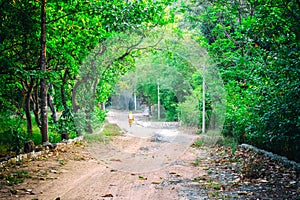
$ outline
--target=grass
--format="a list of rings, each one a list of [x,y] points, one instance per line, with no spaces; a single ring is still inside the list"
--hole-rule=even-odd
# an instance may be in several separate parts
[[[192,145],[193,147],[197,148],[201,148],[205,146],[217,146],[215,145],[222,146],[232,148],[232,152],[233,154],[236,150],[238,144],[236,140],[232,137],[223,137],[221,133],[218,131],[213,131],[209,130],[207,133],[202,135],[202,137],[195,141]]]
[[[102,130],[102,134],[106,135],[107,136],[115,136],[122,135],[123,133],[123,132],[117,124],[111,124],[107,122],[105,122],[103,132]]]
[[[86,134],[84,135],[84,139],[89,143],[106,142],[110,141],[110,137],[115,136],[122,135],[123,133],[123,131],[115,124],[111,124],[106,121],[105,120],[103,127],[104,128],[97,133],[91,134]]]
[[[22,130],[18,135],[18,142],[16,142],[15,136],[12,135],[10,131],[0,130],[0,157],[2,156],[15,155],[16,151],[18,153],[23,147],[24,142],[29,140],[33,141],[35,146],[43,144],[42,143],[42,136],[40,132],[40,130],[37,125],[34,124],[33,128],[33,132],[31,136],[29,136],[26,132],[26,126],[22,124],[21,130]],[[49,142],[54,143],[62,142],[61,141],[61,134],[60,134],[52,127],[50,127],[54,125],[49,125],[49,133],[48,131]],[[76,132],[71,132],[73,133],[69,133],[69,138],[71,139],[76,137]],[[18,149],[17,151],[14,149]]]
[[[220,190],[221,188],[221,184],[217,182],[211,182],[205,186],[209,189]]]
[[[198,166],[200,163],[202,159],[200,158],[196,158],[193,164],[194,166]]]
[[[204,138],[200,138],[196,140],[192,145],[192,147],[197,148],[201,148],[204,144]]]
[[[11,186],[24,182],[25,178],[27,178],[29,176],[27,171],[18,171],[8,174],[1,174],[0,177],[2,180],[5,180],[6,185]]]
[[[203,148],[201,147],[207,146],[211,147],[214,146],[219,143],[219,141],[223,138],[219,136],[218,137],[208,136],[204,136],[204,137],[197,139],[192,145],[192,147],[199,148]]]
[[[59,165],[63,165],[67,162],[63,159],[59,159],[58,162]]]
[[[236,140],[234,139],[236,138],[230,137],[223,137],[221,141],[219,143],[220,146],[230,147],[237,146],[238,144]]]
[[[28,139],[28,140],[32,140],[33,141],[35,145],[40,145],[42,140],[42,135],[41,135],[38,127],[33,127],[33,129],[37,129],[37,131],[33,131],[32,137],[31,135]],[[56,131],[48,129],[51,130],[48,132],[49,142],[52,143],[56,143],[61,142],[61,134]],[[71,139],[76,137],[76,133],[74,132],[71,133],[70,132],[68,137]]]

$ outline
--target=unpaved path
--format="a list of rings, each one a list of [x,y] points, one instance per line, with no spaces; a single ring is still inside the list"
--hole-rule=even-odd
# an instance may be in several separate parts
[[[141,114],[135,114],[135,122],[132,127],[129,127],[127,120],[127,113],[118,111],[110,111],[108,118],[109,123],[116,123],[121,129],[125,131],[125,135],[114,137],[113,141],[106,145],[98,146],[94,146],[90,148],[91,152],[94,156],[96,158],[106,165],[113,169],[129,172],[137,173],[142,172],[150,172],[164,167],[173,163],[180,158],[189,147],[195,139],[195,135],[184,133],[177,128],[176,123],[154,122],[145,121],[146,118]]]
[[[88,199],[92,200],[97,199],[168,199],[189,199],[184,196],[179,194],[180,188],[180,184],[164,184],[165,182],[172,183],[177,183],[183,180],[189,180],[201,176],[204,172],[199,168],[191,167],[195,160],[198,156],[206,157],[206,152],[189,147],[195,138],[194,134],[185,134],[177,128],[171,123],[153,123],[145,121],[143,116],[136,114],[136,120],[132,127],[129,127],[127,123],[127,113],[114,111],[110,111],[108,119],[111,123],[116,123],[124,130],[125,134],[121,136],[115,136],[111,142],[94,144],[83,151],[95,158],[84,161],[72,161],[63,166],[57,178],[50,181],[40,182],[34,189],[34,194],[27,196],[21,196],[21,199],[43,199],[47,200],[59,198],[65,200],[70,199]],[[197,199],[201,199],[200,195]]]
[[[37,158],[18,163],[11,164],[1,169],[0,174],[0,199],[11,200],[17,199],[40,200],[83,200],[87,199],[92,200],[120,199],[129,200],[157,200],[164,199],[168,200],[235,199],[300,199],[300,186],[299,171],[294,168],[287,168],[281,163],[258,154],[248,149],[239,148],[233,153],[233,149],[212,144],[210,142],[216,142],[216,138],[206,135],[202,135],[200,140],[196,142],[200,148],[194,148],[190,146],[196,136],[185,131],[178,129],[174,123],[156,123],[150,122],[141,114],[136,114],[136,119],[132,128],[127,125],[127,112],[110,111],[108,119],[111,123],[116,123],[125,133],[120,136],[114,136],[111,142],[93,143],[79,142],[59,145],[55,150],[42,155]],[[18,184],[18,180],[24,176],[24,171],[26,178],[24,182]]]

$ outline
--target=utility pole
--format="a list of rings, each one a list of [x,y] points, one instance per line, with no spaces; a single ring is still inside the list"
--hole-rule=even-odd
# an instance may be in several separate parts
[[[202,77],[203,79],[203,83],[202,88],[203,86],[202,91],[202,100],[203,98],[202,103],[203,108],[202,111],[202,132],[204,135],[205,131],[205,65],[203,65],[203,73]]]
[[[134,108],[135,112],[137,109],[137,105],[136,92],[134,90]]]
[[[160,87],[159,82],[157,87],[158,91],[158,120],[160,120]]]

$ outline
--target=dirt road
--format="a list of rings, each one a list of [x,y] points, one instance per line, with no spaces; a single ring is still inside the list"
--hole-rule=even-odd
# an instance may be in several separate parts
[[[190,135],[187,130],[182,130],[178,128],[176,123],[169,123],[149,122],[143,114],[135,114],[136,120],[132,127],[127,126],[127,112],[110,111],[108,119],[111,123],[115,123],[123,130],[124,134],[112,137],[111,141],[91,143],[79,142],[59,145],[55,150],[43,154],[37,158],[18,163],[14,163],[0,170],[0,199],[11,200],[19,199],[32,200],[105,200],[109,199],[120,200],[174,200],[229,199],[292,199],[298,200],[300,196],[300,186],[299,171],[294,168],[288,168],[276,160],[271,159],[248,149],[238,147],[233,153],[233,148],[211,144],[212,141],[216,142],[216,138],[203,134],[197,144],[198,148],[194,148],[190,145],[196,137],[195,133]]]
[[[125,133],[124,135],[114,138],[114,140],[106,145],[100,146],[94,146],[90,148],[92,154],[96,158],[112,169],[135,173],[146,172],[157,170],[173,163],[185,152],[195,139],[195,135],[182,133],[178,128],[176,123],[156,122],[152,122],[146,121],[142,114],[135,114],[135,122],[132,127],[129,127],[126,112],[122,112],[110,111],[108,118],[109,123],[116,123]]]
[[[121,136],[114,137],[113,141],[108,143],[96,144],[89,147],[83,153],[89,154],[96,159],[88,159],[84,162],[68,162],[60,171],[58,178],[40,183],[34,190],[33,195],[23,197],[20,199],[43,199],[47,200],[59,198],[65,200],[70,199],[91,199],[89,200],[99,199],[187,199],[184,194],[180,195],[180,184],[168,184],[171,183],[177,183],[186,179],[190,180],[199,176],[204,172],[197,168],[191,166],[197,157],[201,156],[205,157],[205,151],[201,152],[190,147],[190,145],[196,137],[192,134],[186,134],[180,131],[174,123],[153,123],[146,121],[142,114],[135,114],[135,123],[130,128],[127,121],[127,113],[123,112],[110,111],[108,118],[109,122],[118,124],[124,130],[125,134]],[[200,195],[197,199],[202,199]]]

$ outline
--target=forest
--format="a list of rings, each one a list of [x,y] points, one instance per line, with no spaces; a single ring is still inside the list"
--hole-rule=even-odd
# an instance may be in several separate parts
[[[108,1],[96,0],[92,1],[80,0],[65,1],[39,0],[1,0],[0,7],[0,156],[21,152],[25,142],[32,139],[35,144],[55,143],[65,139],[90,134],[100,127],[106,116],[106,112],[101,105],[109,103],[111,96],[125,89],[148,105],[156,105],[159,97],[161,106],[165,111],[164,117],[166,121],[179,121],[187,126],[193,126],[201,129],[204,125],[209,129],[217,129],[226,137],[231,137],[238,143],[246,143],[287,157],[300,163],[300,0],[195,0],[179,1],[173,0],[145,1]],[[205,124],[202,120],[203,100],[205,100]],[[120,91],[115,90],[116,85]]]

